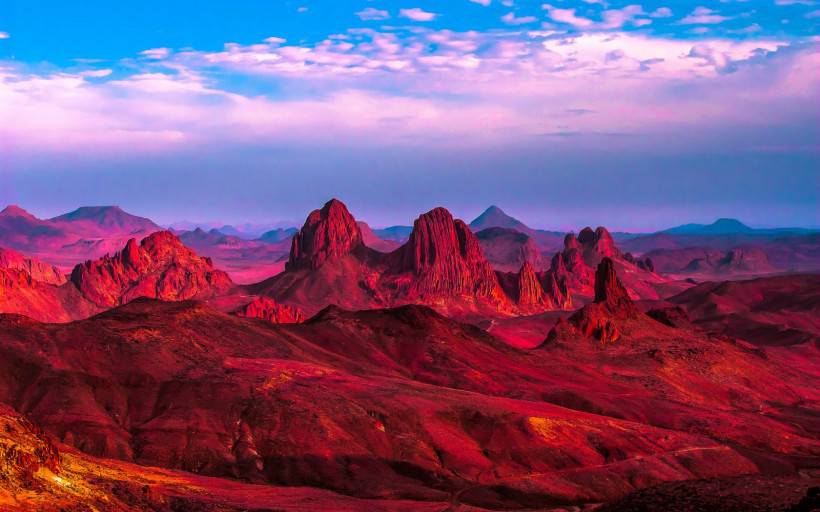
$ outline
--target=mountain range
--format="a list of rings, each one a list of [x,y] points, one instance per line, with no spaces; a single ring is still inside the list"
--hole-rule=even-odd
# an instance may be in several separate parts
[[[0,212],[0,239],[14,248],[0,250],[0,509],[7,510],[559,510],[647,506],[726,490],[725,503],[739,504],[737,510],[810,499],[811,487],[820,481],[820,429],[817,424],[820,333],[820,282],[814,273],[785,273],[768,254],[814,254],[812,234],[740,235],[734,222],[661,234],[676,240],[771,235],[755,247],[659,249],[644,253],[624,249],[634,238],[616,237],[603,226],[561,235],[555,247],[542,244],[559,235],[532,230],[493,207],[470,225],[440,207],[418,215],[405,240],[384,239],[335,198],[309,214],[300,229],[249,240],[215,230],[168,231],[119,209],[87,208],[44,221],[13,207]],[[38,254],[69,256],[88,240],[98,243],[68,271]],[[118,241],[116,250],[89,257]]]

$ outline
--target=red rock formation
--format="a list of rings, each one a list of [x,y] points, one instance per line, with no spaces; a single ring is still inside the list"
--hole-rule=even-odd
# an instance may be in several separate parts
[[[235,313],[236,315],[242,317],[262,319],[274,324],[283,324],[300,323],[304,321],[304,317],[299,309],[294,307],[281,304],[267,297],[258,297]]]
[[[568,292],[566,285],[563,280],[559,282],[557,275],[552,270],[541,274],[542,276],[541,283],[548,299],[548,305],[549,309],[556,309],[567,310],[572,309],[572,299]]]
[[[585,252],[589,252],[604,257],[618,257],[622,254],[615,246],[614,240],[609,232],[603,227],[599,227],[594,231],[590,228],[586,226],[579,234],[577,238],[578,243],[584,248]]]
[[[112,257],[106,256],[99,260],[77,265],[72,272],[71,281],[88,300],[100,307],[106,308],[126,303],[138,297],[146,297],[164,300],[184,300],[192,298],[208,298],[226,292],[234,286],[227,274],[214,268],[211,259],[200,257],[183,245],[179,239],[169,231],[153,233],[138,245],[134,239],[129,240],[124,249]]]
[[[444,208],[436,208],[418,218],[407,244],[393,254],[395,259],[392,271],[396,273],[412,272],[413,276],[410,286],[410,295],[418,297],[470,295],[479,298],[491,298],[497,300],[506,300],[490,263],[485,258],[478,240],[463,221],[456,219]]]
[[[587,305],[570,317],[568,321],[562,319],[548,335],[547,341],[552,341],[563,334],[571,334],[574,330],[587,337],[593,337],[604,343],[616,342],[621,336],[620,324],[623,320],[635,318],[640,314],[637,308],[630,298],[626,289],[617,277],[612,259],[605,257],[598,266],[595,276],[595,302]]]
[[[321,209],[313,211],[308,217],[304,225],[298,234],[293,237],[289,261],[286,265],[286,270],[309,269],[316,269],[323,265],[327,260],[348,254],[358,247],[364,245],[361,231],[355,220],[342,202],[336,199],[332,199]]]
[[[534,269],[529,261],[525,261],[520,270],[518,276],[518,292],[517,303],[522,306],[534,306],[543,305],[545,301],[545,293],[539,281]]]
[[[47,284],[60,285],[67,281],[66,277],[60,270],[53,266],[44,263],[34,258],[28,258],[18,252],[7,249],[0,248],[0,269],[11,269],[24,271],[33,279]]]
[[[597,267],[595,278],[595,303],[599,304],[613,315],[618,317],[625,316],[634,316],[638,310],[630,298],[626,289],[618,278],[611,258],[605,257]]]
[[[676,306],[674,307],[655,308],[648,310],[646,315],[670,327],[679,327],[692,325],[685,310],[680,307]]]

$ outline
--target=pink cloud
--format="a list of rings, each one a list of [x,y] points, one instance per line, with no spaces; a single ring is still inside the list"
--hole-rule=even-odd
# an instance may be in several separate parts
[[[435,19],[438,15],[437,13],[429,12],[424,10],[420,8],[409,8],[407,9],[401,9],[399,12],[400,16],[414,21],[425,22],[431,21]]]
[[[250,45],[228,44],[222,52],[167,52],[165,58],[145,61],[138,73],[109,79],[108,68],[42,75],[15,68],[0,68],[0,117],[17,121],[0,125],[0,138],[13,145],[47,151],[167,151],[186,146],[217,146],[243,142],[344,145],[437,144],[467,146],[510,145],[549,133],[610,134],[671,133],[714,126],[753,126],[762,123],[789,123],[789,116],[805,114],[791,105],[813,105],[819,100],[820,80],[814,72],[820,64],[819,44],[789,46],[779,41],[706,39],[697,44],[630,33],[596,33],[567,36],[551,34],[514,38],[466,32],[419,30],[411,40],[399,41],[394,33],[369,31],[344,38],[330,38],[312,46],[287,45],[284,40]],[[260,83],[313,91],[311,97],[270,97],[232,92],[220,85],[219,73],[245,74]],[[568,106],[592,113],[566,117]],[[619,143],[641,145],[644,139],[635,137]],[[565,138],[552,144],[573,143]]]

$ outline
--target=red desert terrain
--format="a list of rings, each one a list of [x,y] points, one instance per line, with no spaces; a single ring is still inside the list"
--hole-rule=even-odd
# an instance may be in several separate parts
[[[310,214],[298,234],[253,241],[202,230],[176,235],[118,210],[94,208],[43,221],[13,207],[0,214],[0,242],[16,249],[0,251],[0,510],[144,510],[167,511],[313,510],[649,510],[783,510],[810,505],[820,478],[820,366],[818,352],[820,281],[812,274],[775,275],[742,281],[690,282],[665,270],[699,252],[673,258],[622,252],[609,230],[585,228],[548,248],[549,232],[535,231],[493,208],[473,222],[479,233],[441,207],[418,216],[405,242],[382,240],[336,199]],[[234,256],[249,248],[288,243],[283,271],[255,284],[238,284],[211,258],[199,255],[196,247],[240,247]],[[76,263],[70,273],[34,257],[96,237],[119,248]],[[703,259],[710,276],[724,276],[721,265],[740,267],[761,260],[733,249]],[[685,237],[705,228],[684,226]],[[701,508],[678,508],[687,499]]]

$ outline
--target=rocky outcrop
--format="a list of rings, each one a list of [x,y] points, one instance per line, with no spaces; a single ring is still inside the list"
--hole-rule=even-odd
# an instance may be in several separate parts
[[[606,228],[600,226],[593,231],[590,227],[584,228],[579,234],[577,238],[578,242],[582,247],[588,260],[596,257],[601,258],[606,257],[613,258],[622,257],[621,253],[616,246],[613,238]]]
[[[631,299],[626,289],[617,276],[612,259],[607,257],[603,259],[597,268],[595,278],[595,303],[606,309],[611,314],[616,317],[633,316],[638,312],[637,308]]]
[[[26,257],[18,252],[8,249],[0,248],[0,269],[9,269],[25,271],[32,279],[48,284],[61,285],[67,281],[66,276],[57,268],[35,259]]]
[[[529,261],[525,261],[518,275],[518,292],[517,303],[522,306],[535,306],[542,305],[545,301],[545,293],[539,281],[535,271],[532,265]]]
[[[258,297],[251,302],[238,310],[235,314],[241,317],[262,319],[274,324],[285,324],[300,323],[304,321],[304,317],[299,309],[294,307],[281,304],[268,297]]]
[[[649,257],[637,258],[631,253],[624,253],[624,260],[634,265],[643,270],[654,272],[655,268],[653,260]]]
[[[201,257],[188,248],[171,232],[165,231],[155,233],[142,240],[139,246],[134,239],[129,240],[123,250],[112,257],[107,255],[99,260],[86,262],[75,267],[71,275],[71,281],[85,298],[99,307],[108,308],[123,304],[139,297],[144,297],[170,301],[185,300],[193,298],[209,298],[226,292],[234,286],[226,273],[215,269],[210,259]]]
[[[293,237],[289,259],[286,265],[286,270],[310,269],[314,270],[320,267],[328,260],[346,255],[364,244],[361,231],[355,220],[342,202],[333,198],[320,209],[311,212],[300,232]]]
[[[674,307],[655,308],[648,310],[646,315],[670,327],[679,327],[690,326],[691,322],[688,315],[684,309],[678,306],[672,306]]]
[[[552,309],[567,310],[572,309],[573,302],[566,285],[564,281],[559,279],[554,272],[549,271],[541,274],[541,283],[546,295],[548,309]]]
[[[32,491],[37,485],[37,478],[43,468],[56,475],[60,473],[61,463],[59,451],[50,438],[38,427],[6,405],[0,403],[0,480],[12,487],[11,491],[18,492],[26,490]]]
[[[393,254],[392,272],[397,274],[408,273],[412,274],[409,290],[410,295],[418,297],[469,295],[479,298],[491,298],[503,301],[504,296],[492,267],[485,257],[478,240],[463,221],[456,219],[444,208],[437,208],[421,216],[415,221],[413,231],[407,243]]]
[[[577,334],[594,338],[605,344],[617,341],[622,336],[621,325],[624,320],[638,317],[640,313],[630,298],[626,289],[617,277],[612,259],[605,257],[598,266],[595,275],[595,301],[585,306],[574,314],[567,320],[562,319],[551,331],[547,338],[547,342],[551,342],[562,336]]]

